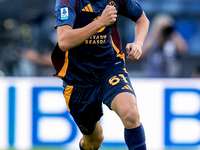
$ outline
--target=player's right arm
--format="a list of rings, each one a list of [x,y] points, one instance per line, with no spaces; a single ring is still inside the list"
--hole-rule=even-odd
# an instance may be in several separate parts
[[[70,25],[66,25],[58,26],[57,29],[58,43],[61,50],[65,52],[81,44],[90,37],[96,33],[101,28],[105,26],[107,26],[115,22],[117,17],[117,11],[115,7],[111,6],[106,6],[106,7],[102,13],[101,17],[98,19],[81,28],[73,29]]]

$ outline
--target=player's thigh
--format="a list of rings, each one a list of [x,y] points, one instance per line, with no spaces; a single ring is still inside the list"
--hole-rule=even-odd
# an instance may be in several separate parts
[[[113,100],[111,104],[111,109],[115,111],[118,114],[126,128],[132,128],[140,125],[139,118],[139,114],[137,105],[136,96],[129,92],[121,92],[123,93],[119,93]]]
[[[136,111],[138,110],[137,108],[137,104],[136,99],[134,95],[128,92],[122,92],[124,93],[119,93],[113,100],[111,104],[111,109],[113,110],[119,115],[127,114],[127,112],[133,109]]]

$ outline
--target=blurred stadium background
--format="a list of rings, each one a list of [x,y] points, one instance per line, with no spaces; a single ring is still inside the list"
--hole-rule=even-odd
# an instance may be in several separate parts
[[[36,51],[40,54],[48,54],[52,49],[56,41],[55,31],[52,27],[54,23],[54,6],[55,0],[42,1],[38,0],[31,1],[21,0],[14,1],[8,0],[0,0],[0,39],[0,69],[2,75],[11,76],[22,76],[39,75],[37,76],[52,75],[52,70],[45,66],[46,69],[42,71],[38,71],[37,67],[43,68],[40,64],[36,66],[27,62],[26,57],[24,54],[27,49],[32,49]],[[191,74],[199,69],[200,45],[200,9],[200,0],[166,0],[168,1],[160,0],[139,0],[149,19],[151,22],[155,15],[162,13],[169,13],[175,20],[175,26],[176,28],[186,40],[188,44],[188,52],[182,57],[181,62],[185,66],[181,68],[181,75],[178,77],[191,77]],[[118,21],[118,27],[123,41],[132,41],[134,37],[132,32],[130,32],[132,24],[131,24],[130,20],[121,21],[124,17],[120,17]],[[146,59],[142,59],[134,63],[127,62],[127,67],[130,71],[134,70],[135,73],[131,74],[132,76],[147,77],[147,76],[144,72],[143,62],[144,63]],[[24,71],[27,66],[30,68]]]
[[[78,143],[81,136],[79,132],[75,126],[66,109],[62,95],[61,81],[50,76],[55,73],[50,62],[50,54],[57,40],[54,26],[54,8],[55,0],[19,0],[15,1],[11,0],[0,0],[0,149],[5,150],[73,150],[78,149]],[[200,150],[200,80],[199,76],[200,70],[200,0],[139,0],[150,21],[158,14],[166,13],[172,16],[175,21],[175,28],[184,38],[188,45],[188,52],[181,57],[180,61],[182,65],[179,76],[160,78],[151,78],[146,72],[144,65],[147,59],[141,58],[140,60],[133,63],[127,61],[126,65],[132,79],[133,86],[136,92],[138,99],[138,103],[142,121],[146,129],[148,150]],[[104,129],[105,139],[101,150],[127,150],[123,141],[123,127],[118,119],[113,113],[104,108],[106,114],[102,119],[102,124]],[[118,26],[124,47],[125,41],[132,42],[134,37],[131,31],[133,23],[130,20],[120,16],[118,20]]]

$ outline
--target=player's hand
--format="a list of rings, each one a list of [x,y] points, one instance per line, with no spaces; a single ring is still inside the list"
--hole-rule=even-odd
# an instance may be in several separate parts
[[[99,22],[102,23],[102,26],[108,26],[112,24],[116,21],[117,17],[117,11],[115,7],[113,6],[111,6],[107,5],[105,9],[103,11],[101,17],[97,20],[101,21]]]
[[[127,61],[128,60],[130,61],[137,60],[141,57],[142,53],[142,50],[143,44],[135,42],[136,43],[128,43],[126,46],[126,51],[128,55],[127,57]]]

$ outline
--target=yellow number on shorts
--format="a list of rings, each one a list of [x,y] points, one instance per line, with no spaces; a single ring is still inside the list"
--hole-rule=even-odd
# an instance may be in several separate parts
[[[114,76],[109,79],[109,83],[112,85],[117,85],[115,84],[119,83],[120,79],[116,76]]]
[[[121,76],[122,78],[126,84],[127,83],[128,83],[124,75],[125,74],[119,74],[120,78]]]
[[[116,76],[114,76],[109,79],[109,83],[112,85],[115,85],[119,83],[120,79],[119,76],[120,77],[124,80],[125,83],[128,83],[124,75],[125,74],[120,74],[118,75],[119,77]]]

